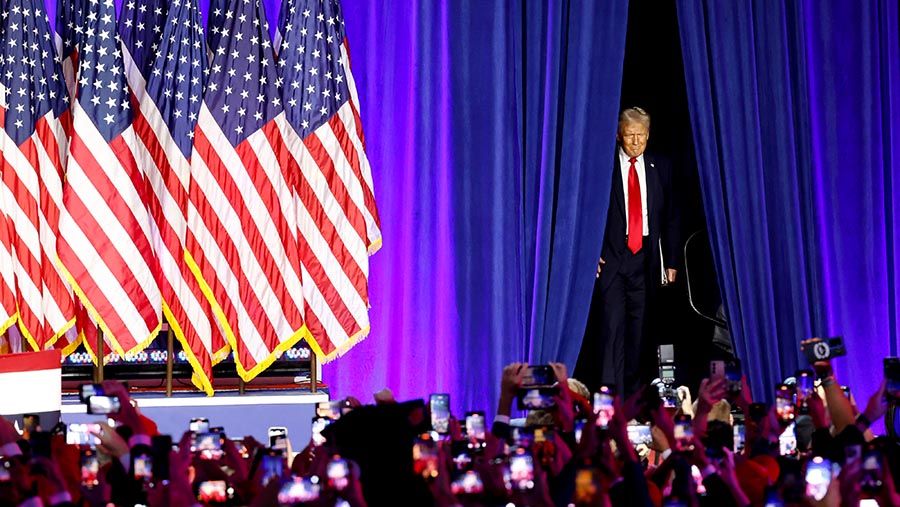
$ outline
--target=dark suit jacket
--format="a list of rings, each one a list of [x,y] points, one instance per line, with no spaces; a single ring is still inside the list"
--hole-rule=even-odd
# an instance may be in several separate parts
[[[680,251],[680,224],[676,197],[673,189],[671,164],[667,158],[650,152],[644,152],[644,161],[646,178],[649,224],[649,245],[647,253],[648,263],[647,280],[651,287],[659,284],[661,269],[659,265],[660,259],[658,243],[662,240],[663,257],[667,268],[677,269]],[[619,156],[619,148],[617,147],[613,167],[611,194],[601,256],[604,261],[599,282],[602,290],[608,288],[626,255],[632,255],[627,247],[626,231],[627,227],[627,216]]]

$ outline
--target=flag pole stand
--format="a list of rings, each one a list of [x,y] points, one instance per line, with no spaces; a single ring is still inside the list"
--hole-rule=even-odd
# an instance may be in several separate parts
[[[238,377],[238,389],[239,395],[244,395],[245,393],[245,382],[242,377]]]
[[[171,330],[167,330],[167,353],[166,376],[166,396],[171,398],[173,387],[173,375],[174,353],[174,342]]]
[[[95,365],[94,374],[94,383],[98,384],[103,382],[104,378],[104,368],[103,359],[105,354],[104,351],[104,346],[103,331],[98,327],[96,350],[96,357],[97,361]]]

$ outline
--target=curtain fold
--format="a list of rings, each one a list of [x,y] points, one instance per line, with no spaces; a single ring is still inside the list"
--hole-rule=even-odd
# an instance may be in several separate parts
[[[456,415],[473,408],[493,412],[503,365],[513,361],[561,361],[574,368],[587,318],[607,205],[627,20],[627,1],[591,2],[556,0],[547,2],[454,0],[449,2],[344,0],[344,12],[384,235],[383,249],[371,259],[372,334],[346,355],[323,368],[323,379],[332,386],[332,396],[365,395],[387,386],[401,399],[426,396],[430,392],[449,392]]]
[[[897,77],[898,55],[897,4],[873,0],[849,4],[808,1],[726,2],[682,0],[677,5],[698,167],[714,255],[733,336],[757,397],[771,399],[772,386],[804,365],[798,342],[805,337],[843,334],[850,357],[835,362],[844,380],[869,392],[880,379],[880,357],[896,351],[896,255],[893,248],[897,194],[893,176],[897,171],[900,81]]]

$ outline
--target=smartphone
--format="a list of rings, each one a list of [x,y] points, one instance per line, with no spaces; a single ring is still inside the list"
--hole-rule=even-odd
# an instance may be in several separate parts
[[[89,449],[83,449],[80,453],[80,457],[79,461],[80,467],[80,482],[82,486],[87,489],[91,489],[95,487],[99,484],[99,472],[100,466],[98,457],[95,450]]]
[[[805,369],[807,370],[799,370],[795,373],[796,385],[796,404],[803,408],[808,407],[808,399],[813,395],[813,386],[814,374],[812,370]]]
[[[598,391],[593,394],[593,411],[596,416],[596,427],[603,430],[608,429],[610,423],[615,414],[614,398],[611,387],[605,385],[600,387]]]
[[[646,424],[634,424],[627,426],[627,432],[629,440],[632,444],[632,445],[636,447],[640,445],[649,445],[652,441],[651,427]]]
[[[711,360],[710,363],[710,373],[709,377],[710,381],[718,380],[725,377],[725,361],[721,360]]]
[[[153,476],[153,461],[151,453],[147,452],[141,452],[135,453],[133,448],[131,456],[132,461],[131,466],[132,474],[135,480],[150,482]],[[145,448],[147,446],[141,446]]]
[[[485,431],[484,412],[480,411],[473,412],[466,412],[466,436],[469,440],[469,447],[473,447],[473,444],[479,451],[484,444]]]
[[[261,459],[262,483],[267,484],[272,480],[282,480],[284,468],[285,463],[285,459],[283,451],[279,449],[266,449],[262,455]]]
[[[885,397],[890,400],[896,400],[900,399],[900,358],[894,357],[885,357],[883,361],[884,369],[884,375],[886,382]]]
[[[806,474],[806,494],[817,501],[821,501],[825,497],[832,479],[832,466],[831,461],[820,456],[815,456],[807,463]]]
[[[596,469],[589,466],[580,467],[576,472],[575,481],[575,487],[573,501],[578,505],[592,505],[596,503],[599,486]]]
[[[807,362],[811,364],[815,362],[829,360],[833,358],[846,355],[846,349],[844,345],[842,337],[838,336],[829,338],[813,338],[811,342],[801,346],[806,356]]]
[[[432,393],[429,397],[429,404],[431,423],[432,429],[439,434],[443,435],[449,433],[450,409],[450,405],[449,394],[445,393]]]
[[[287,428],[282,426],[273,426],[268,428],[269,447],[274,449],[287,450]],[[324,418],[332,421],[335,420],[325,416],[319,415],[318,418]]]
[[[326,438],[322,436],[322,432],[327,426],[333,422],[331,419],[316,416],[312,418],[311,429],[312,439],[313,445],[320,446],[326,442]]]
[[[532,387],[547,387],[557,385],[557,380],[556,375],[551,366],[547,364],[542,365],[532,365],[528,366],[524,376],[519,386],[525,388]]]
[[[675,450],[687,452],[694,450],[694,437],[691,416],[683,414],[675,417],[674,431],[675,441]]]
[[[209,431],[209,420],[206,418],[192,418],[190,421],[189,428],[191,432],[196,433],[204,433]]]
[[[121,408],[120,400],[114,396],[108,396],[94,395],[87,398],[87,413],[92,414],[98,414],[102,415],[118,413]]]
[[[735,454],[739,454],[743,452],[745,445],[745,424],[734,424],[733,427],[733,449]]]
[[[451,492],[455,495],[473,495],[482,493],[484,489],[484,485],[479,472],[472,470],[468,470],[459,474],[451,481]]]
[[[428,480],[436,478],[438,474],[438,462],[439,456],[436,442],[426,433],[415,440],[413,447],[413,468],[415,473]]]
[[[222,480],[213,480],[200,482],[198,489],[197,497],[201,502],[206,503],[224,504],[228,499],[228,487],[226,481]]]
[[[510,476],[513,489],[520,491],[524,491],[531,490],[534,485],[534,476],[533,459],[531,455],[526,452],[518,452],[510,456]]]
[[[97,384],[83,384],[79,386],[79,399],[81,403],[87,403],[88,397],[98,395],[103,395],[104,393],[101,385]]]
[[[882,453],[879,447],[874,444],[868,444],[862,456],[860,483],[862,491],[872,496],[878,495],[880,493],[884,483],[884,472],[882,464]]]
[[[298,477],[294,476],[283,484],[277,496],[278,506],[287,507],[291,507],[296,504],[316,501],[319,499],[321,486],[311,478],[307,477]]]
[[[233,437],[229,439],[234,445],[243,459],[250,459],[250,454],[249,450],[246,445],[243,438],[239,437]]]
[[[750,404],[748,411],[750,419],[755,423],[759,423],[766,417],[768,412],[768,408],[765,403],[758,402]]]
[[[798,455],[797,440],[795,432],[795,423],[791,422],[779,437],[779,453],[781,456],[793,458]]]
[[[339,420],[343,412],[343,408],[345,404],[345,400],[339,400],[335,401],[321,402],[316,406],[316,415],[322,417],[326,417],[333,420]]]
[[[734,396],[741,393],[743,384],[742,373],[740,359],[735,358],[725,363],[725,377],[727,380],[726,390],[729,395]]]
[[[100,430],[99,424],[91,423],[71,423],[67,425],[66,438],[66,444],[73,445],[83,448],[89,448],[100,444],[100,440],[96,435]]]
[[[200,460],[218,460],[222,458],[224,454],[222,447],[224,440],[223,434],[217,432],[209,432],[205,433],[200,433],[195,436],[195,443],[192,450]]]
[[[169,459],[172,448],[172,436],[163,434],[151,436],[151,455],[152,477],[154,482],[159,483],[170,479],[169,466]]]
[[[858,444],[851,444],[844,447],[845,466],[854,463],[858,462],[862,457],[862,445]]]
[[[50,432],[36,431],[31,433],[29,441],[31,446],[31,451],[34,456],[49,458],[52,458],[52,435]]]
[[[517,405],[520,410],[544,410],[551,409],[556,406],[556,397],[559,392],[559,387],[535,387],[537,388],[519,389],[517,392]]]
[[[782,423],[787,423],[792,422],[795,418],[794,390],[791,385],[779,384],[776,389],[776,412],[779,419]]]
[[[335,455],[328,464],[326,470],[326,474],[329,486],[338,491],[345,489],[348,484],[349,467],[347,461],[343,459],[339,456]]]

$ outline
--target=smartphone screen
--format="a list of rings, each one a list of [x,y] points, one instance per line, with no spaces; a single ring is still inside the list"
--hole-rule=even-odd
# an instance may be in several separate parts
[[[100,439],[96,436],[100,428],[98,424],[88,423],[71,423],[67,426],[66,439],[67,445],[73,445],[81,447],[91,447],[100,444]]]
[[[574,431],[576,443],[581,443],[583,429],[588,421],[580,418],[575,420],[575,427]]]
[[[593,410],[596,417],[596,426],[600,429],[608,429],[610,423],[615,414],[614,399],[611,390],[609,386],[601,386],[598,392],[594,393],[593,398]]]
[[[112,396],[104,396],[94,395],[87,398],[87,413],[92,414],[100,414],[102,415],[118,413],[121,407],[118,397]]]
[[[426,479],[432,479],[438,476],[438,462],[439,456],[436,442],[426,434],[416,440],[413,446],[413,464],[414,472]]]
[[[537,388],[520,389],[517,394],[517,401],[519,410],[545,410],[556,406],[556,400],[555,396],[559,393],[559,387],[535,387]]]
[[[284,461],[284,455],[281,450],[269,449],[262,456],[261,460],[262,480],[263,484],[267,484],[272,480],[279,480],[283,477]]]
[[[807,401],[813,392],[813,381],[814,375],[811,370],[800,370],[795,373],[796,383],[797,404],[805,406]]]
[[[445,393],[432,393],[429,398],[429,404],[432,429],[441,435],[449,433],[450,407],[449,394]]]
[[[134,479],[141,481],[150,481],[153,475],[153,463],[152,456],[147,453],[138,453],[132,455],[132,471]]]
[[[546,365],[534,365],[528,366],[527,370],[520,385],[522,387],[533,387],[552,386],[557,383],[556,375],[550,365],[544,364]]]
[[[694,449],[694,445],[693,441],[694,437],[691,417],[688,415],[681,415],[676,417],[674,428],[674,434],[676,442],[675,449],[678,451],[691,451]]]
[[[268,428],[269,447],[275,449],[286,450],[287,446],[287,428],[285,427],[274,426]],[[333,421],[334,419],[324,416],[316,416],[318,417],[327,419]]]
[[[781,456],[790,457],[795,457],[798,455],[797,440],[795,432],[795,425],[792,421],[779,437],[779,452]]]
[[[218,460],[222,458],[224,454],[222,447],[224,438],[221,433],[217,432],[209,432],[196,434],[194,451],[200,459],[207,460]]]
[[[733,395],[739,394],[741,392],[743,383],[742,378],[742,374],[740,361],[736,358],[725,363],[725,377],[727,380],[727,389],[728,394]]]
[[[465,423],[467,437],[471,440],[480,442],[485,440],[485,417],[484,412],[478,411],[473,412],[467,412]]]
[[[880,451],[877,447],[870,445],[866,449],[862,456],[860,484],[863,491],[869,494],[877,494],[881,491],[884,481],[884,474],[882,464],[882,455]]]
[[[513,454],[510,458],[510,477],[513,488],[520,491],[524,491],[532,489],[534,485],[534,478],[533,459],[531,455],[524,452]]]
[[[349,470],[347,461],[335,455],[328,464],[326,470],[326,474],[329,486],[338,491],[342,490],[347,486]]]
[[[824,458],[820,456],[815,456],[807,463],[806,478],[806,494],[817,501],[821,501],[825,496],[828,490],[832,477],[832,466],[830,460]]]
[[[226,481],[222,480],[214,480],[212,481],[204,481],[199,484],[197,497],[201,502],[210,503],[223,503],[228,500],[227,485]]]
[[[776,388],[776,412],[779,419],[780,420],[785,423],[793,421],[795,417],[794,390],[789,386],[782,384]]]
[[[479,472],[472,470],[468,470],[464,472],[458,473],[451,483],[451,492],[455,495],[473,495],[482,493],[484,489],[484,485]]]
[[[279,491],[277,498],[279,505],[285,505],[289,506],[295,504],[318,501],[320,494],[320,484],[313,482],[311,478],[305,477],[292,477],[292,479],[286,482]]]
[[[80,481],[82,486],[88,489],[92,489],[100,483],[98,479],[100,466],[98,457],[95,451],[91,450],[82,450],[80,454]]]
[[[735,453],[742,453],[745,446],[745,424],[734,424],[733,427],[733,448]]]
[[[652,435],[650,426],[645,424],[634,424],[626,426],[629,440],[635,448],[640,445],[649,445],[652,441]]]
[[[209,431],[209,420],[206,418],[192,418],[190,421],[189,428],[191,432],[198,433],[204,433]]]

